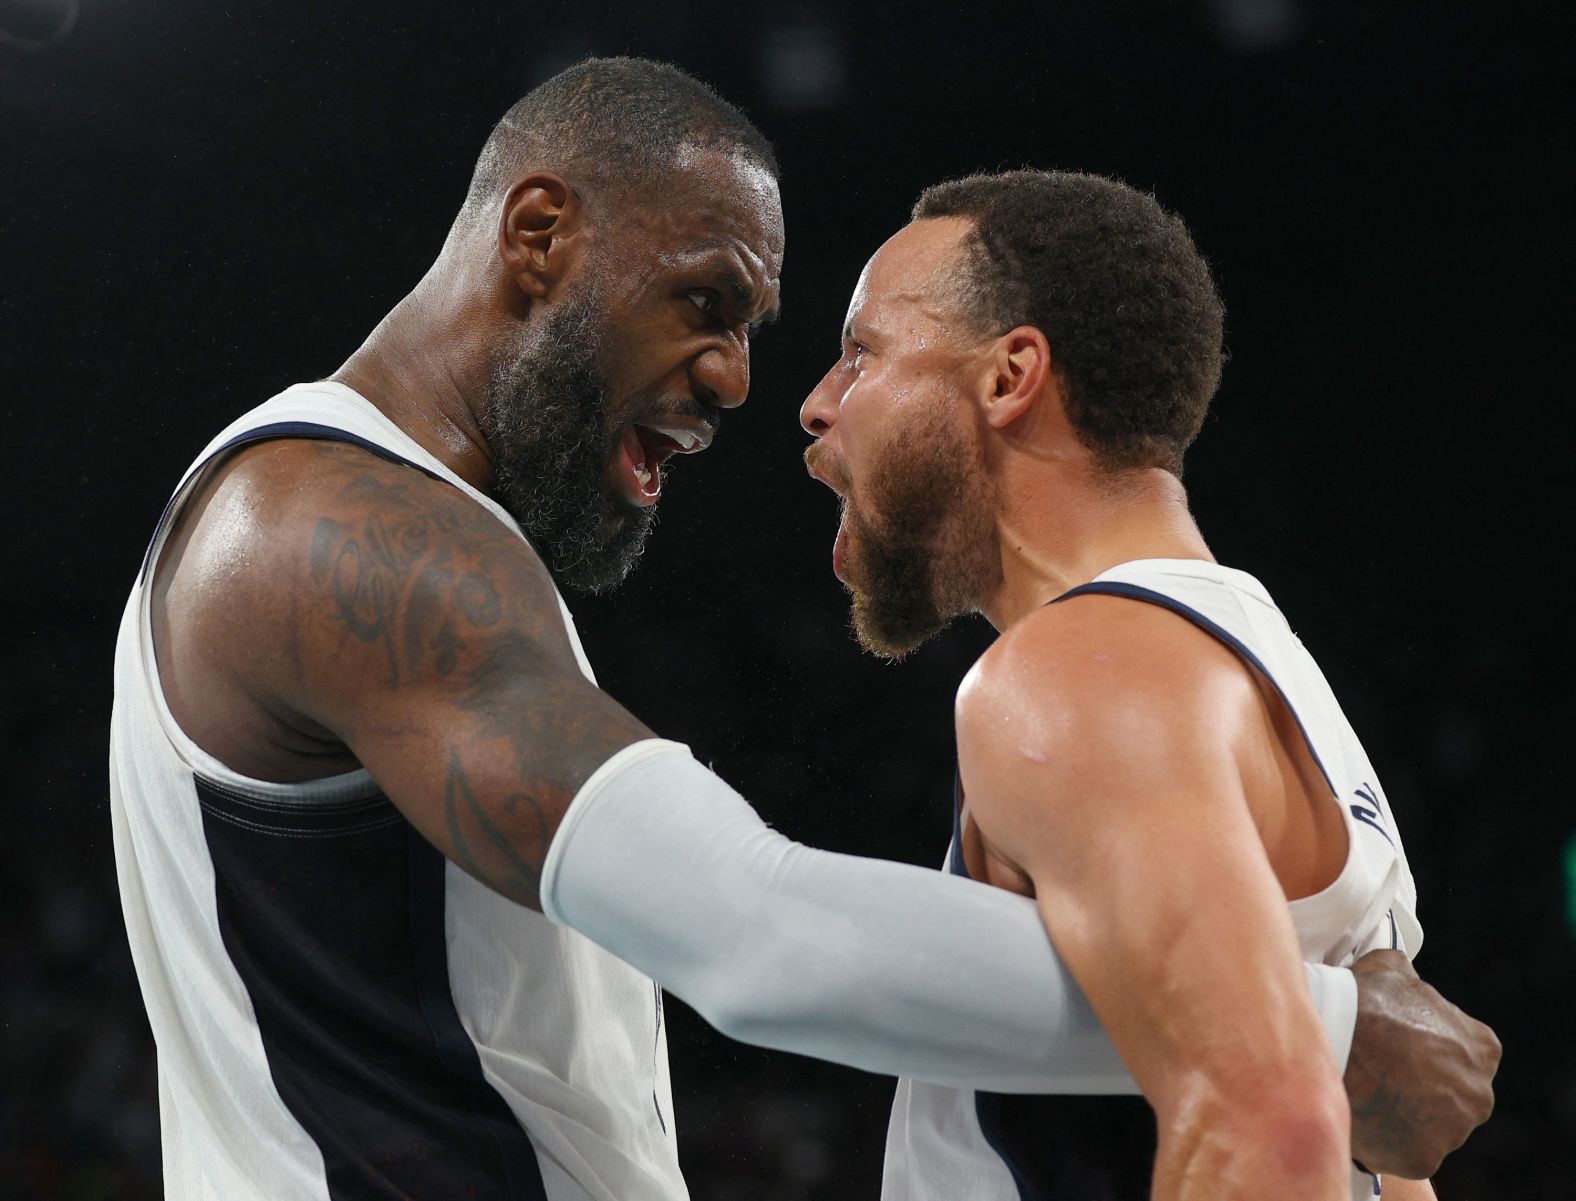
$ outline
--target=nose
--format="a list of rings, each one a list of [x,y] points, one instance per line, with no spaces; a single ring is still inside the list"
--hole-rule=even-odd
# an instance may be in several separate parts
[[[812,391],[802,404],[799,415],[802,428],[811,435],[818,438],[825,435],[836,421],[840,406],[840,394],[834,376],[838,368],[834,365]]]
[[[729,339],[710,346],[691,361],[690,382],[696,398],[717,408],[732,409],[741,406],[747,398],[750,380],[749,350],[747,341]]]

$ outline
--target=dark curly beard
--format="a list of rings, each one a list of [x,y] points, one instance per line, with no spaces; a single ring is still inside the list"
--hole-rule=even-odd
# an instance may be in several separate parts
[[[853,627],[860,646],[879,657],[896,660],[912,652],[959,617],[975,611],[1001,576],[994,520],[994,486],[972,445],[950,425],[931,416],[892,431],[875,463],[861,507],[844,503]]]
[[[517,522],[560,586],[575,593],[599,593],[622,583],[638,561],[655,519],[654,507],[637,508],[610,491],[603,477],[618,432],[598,358],[607,321],[594,287],[588,284],[580,295],[566,303],[496,356],[490,371],[487,406],[481,424],[495,458],[495,497]]]

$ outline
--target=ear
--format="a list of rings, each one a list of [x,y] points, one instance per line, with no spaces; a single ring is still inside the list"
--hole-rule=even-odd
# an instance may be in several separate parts
[[[523,293],[534,301],[547,298],[562,280],[571,275],[584,251],[585,209],[576,193],[559,174],[538,170],[516,181],[505,198],[498,236],[499,257]]]
[[[986,387],[981,406],[986,420],[992,428],[1003,429],[1019,419],[1050,393],[1059,401],[1059,388],[1052,370],[1051,355],[1047,340],[1039,329],[1029,326],[1018,326],[1001,335],[991,346],[986,366]]]

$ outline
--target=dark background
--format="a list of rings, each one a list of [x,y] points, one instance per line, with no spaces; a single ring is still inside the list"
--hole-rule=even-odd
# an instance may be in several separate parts
[[[789,235],[784,318],[756,347],[753,396],[710,453],[678,467],[646,563],[618,596],[576,606],[602,682],[663,734],[691,742],[786,832],[817,845],[938,864],[948,837],[951,690],[990,632],[966,624],[896,668],[862,657],[845,633],[845,599],[828,572],[835,505],[798,465],[797,404],[833,358],[838,324],[859,268],[927,183],[968,170],[1027,164],[1101,170],[1150,189],[1188,219],[1225,292],[1232,364],[1188,472],[1196,512],[1218,556],[1263,578],[1329,674],[1379,767],[1408,840],[1430,938],[1418,965],[1444,992],[1497,1027],[1506,1046],[1497,1114],[1439,1174],[1445,1201],[1576,1194],[1576,972],[1564,857],[1575,827],[1565,764],[1574,712],[1564,582],[1572,551],[1566,421],[1572,259],[1571,30],[1559,6],[1233,0],[921,4],[598,5],[236,0],[0,0],[0,395],[6,419],[0,498],[8,517],[0,703],[4,828],[0,854],[0,1197],[147,1198],[159,1196],[154,1057],[118,915],[105,791],[112,636],[145,540],[176,476],[220,425],[289,383],[331,373],[436,253],[490,123],[527,87],[584,53],[641,53],[685,65],[749,110],[780,147]],[[721,1041],[674,1003],[672,1051],[682,1156],[698,1200],[875,1197],[890,1081]]]

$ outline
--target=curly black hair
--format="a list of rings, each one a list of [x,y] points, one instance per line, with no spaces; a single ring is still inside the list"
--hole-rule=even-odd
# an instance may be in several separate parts
[[[1076,172],[1017,170],[955,179],[927,188],[913,207],[912,219],[960,217],[972,220],[958,279],[965,313],[983,333],[1003,332],[1017,325],[1035,326],[1046,335],[1071,422],[1100,467],[1113,471],[1157,466],[1181,477],[1183,455],[1199,431],[1221,376],[1224,309],[1211,275],[1182,221],[1146,194],[1114,179]]]

